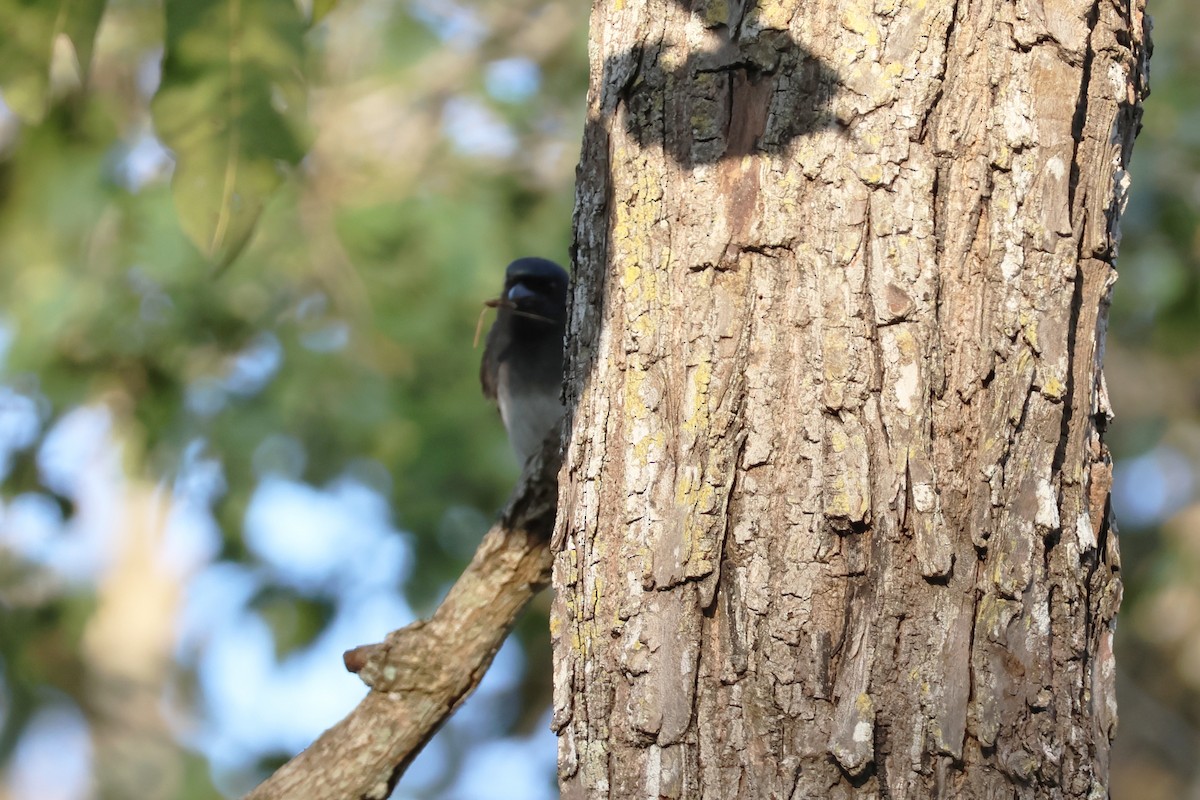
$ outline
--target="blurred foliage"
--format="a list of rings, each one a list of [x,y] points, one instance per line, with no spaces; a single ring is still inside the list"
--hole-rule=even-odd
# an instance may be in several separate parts
[[[0,4],[0,18],[6,21],[4,35],[0,40],[0,82],[6,103],[13,112],[31,123],[41,122],[51,99],[51,69],[55,46],[61,34],[73,50],[81,71],[87,74],[96,33],[106,0],[60,0],[55,1],[3,0]]]
[[[155,132],[176,157],[172,186],[176,209],[185,231],[207,256],[222,265],[237,255],[252,232],[261,209],[282,178],[277,164],[296,165],[304,151],[296,131],[305,113],[306,88],[302,69],[304,22],[293,0],[191,0],[165,3],[166,28],[161,83],[152,103]]]
[[[1200,593],[1200,347],[1200,122],[1200,29],[1195,25],[1193,4],[1187,0],[1154,0],[1149,9],[1154,21],[1150,95],[1130,169],[1133,180],[1129,204],[1122,221],[1123,238],[1118,263],[1120,277],[1114,291],[1106,359],[1106,378],[1116,416],[1108,436],[1116,461],[1114,494],[1123,560],[1126,593],[1117,634],[1120,728],[1115,747],[1112,796],[1156,800],[1200,797]]]
[[[461,568],[518,474],[497,416],[480,396],[472,337],[482,301],[496,293],[507,261],[530,253],[566,261],[586,69],[585,9],[577,4],[488,1],[459,6],[423,2],[238,0],[0,1],[0,98],[0,327],[6,332],[0,417],[6,504],[52,500],[64,526],[50,537],[68,539],[84,522],[87,500],[77,485],[61,485],[46,467],[45,437],[76,407],[107,407],[126,479],[168,487],[185,478],[184,464],[197,453],[219,464],[222,491],[212,510],[223,540],[217,558],[257,568],[242,536],[246,510],[262,478],[275,475],[323,487],[347,476],[386,495],[419,565],[403,588],[418,613],[427,613]],[[69,699],[89,717],[95,707],[85,637],[98,606],[96,577],[62,576],[5,543],[22,539],[10,513],[0,536],[0,765],[11,755],[37,709]],[[280,657],[311,643],[332,618],[334,597],[284,585],[259,568],[263,581],[245,608],[272,628]],[[185,752],[182,783],[189,798],[214,796],[202,759]],[[35,434],[23,438],[6,427],[5,407],[35,408]],[[175,691],[202,717],[204,701],[182,673]],[[530,697],[546,697],[547,670],[532,671]],[[546,653],[543,616],[524,636]],[[504,82],[504,69],[515,65],[518,79]]]

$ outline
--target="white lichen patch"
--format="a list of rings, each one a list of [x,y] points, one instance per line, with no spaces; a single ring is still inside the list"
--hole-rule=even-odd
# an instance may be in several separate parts
[[[1005,244],[1005,252],[1001,262],[1001,271],[1006,281],[1010,281],[1015,280],[1020,273],[1024,263],[1025,250],[1017,241],[1007,241]]]
[[[1079,514],[1076,523],[1076,535],[1079,548],[1082,553],[1094,549],[1097,545],[1097,539],[1088,513],[1083,512]]]
[[[645,793],[647,797],[656,798],[660,796],[660,784],[662,747],[651,744],[647,750],[645,777]]]
[[[1108,77],[1113,88],[1114,97],[1119,103],[1127,101],[1129,90],[1129,82],[1127,70],[1119,61],[1114,61],[1110,63],[1108,71]]]
[[[1049,635],[1051,622],[1050,620],[1049,607],[1047,602],[1035,602],[1030,609],[1030,615],[1033,630],[1040,638]]]
[[[916,510],[922,513],[927,513],[933,510],[936,496],[935,490],[932,484],[926,483],[919,483],[912,486],[913,503]]]
[[[998,108],[1001,126],[1006,136],[1008,146],[1014,150],[1023,150],[1037,141],[1036,129],[1030,115],[1031,110],[1028,93],[1020,88],[1014,86],[1011,90],[1003,93],[1003,98]]]
[[[1066,175],[1066,166],[1064,160],[1058,156],[1052,156],[1046,163],[1046,171],[1050,173],[1055,179],[1062,180]]]
[[[920,386],[918,365],[914,362],[911,361],[901,364],[895,386],[897,404],[904,413],[911,416],[916,413],[920,390]]]
[[[1037,507],[1035,514],[1035,525],[1041,530],[1053,530],[1058,528],[1060,524],[1059,510],[1055,490],[1048,480],[1043,478],[1038,480],[1036,490]]]

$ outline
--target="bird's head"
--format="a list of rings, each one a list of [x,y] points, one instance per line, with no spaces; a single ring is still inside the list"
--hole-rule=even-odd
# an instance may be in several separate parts
[[[495,302],[503,314],[505,310],[523,323],[560,325],[564,322],[568,281],[567,272],[554,262],[542,258],[528,257],[515,260],[507,267],[503,293]]]

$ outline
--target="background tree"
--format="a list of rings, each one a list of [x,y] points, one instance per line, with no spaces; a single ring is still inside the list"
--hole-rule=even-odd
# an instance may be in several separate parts
[[[562,488],[555,574],[555,727],[560,733],[560,778],[569,797],[1102,796],[1108,791],[1110,741],[1115,731],[1114,617],[1122,588],[1108,501],[1112,465],[1102,437],[1111,412],[1100,367],[1129,160],[1146,86],[1148,24],[1140,4],[1082,3],[1050,13],[1008,4],[685,4],[652,2],[594,6],[590,107],[576,205],[577,267],[569,383],[577,404]]]
[[[498,419],[479,399],[470,340],[478,311],[510,255],[533,252],[565,258],[587,71],[584,10],[579,3],[447,2],[356,0],[291,4],[124,0],[59,4],[1,1],[0,66],[0,464],[0,798],[130,796],[121,780],[140,780],[137,797],[235,797],[350,709],[364,688],[341,668],[340,653],[426,612],[462,567],[516,475]],[[1200,713],[1196,534],[1197,464],[1197,197],[1200,42],[1188,0],[1157,0],[1153,90],[1135,160],[1105,364],[1117,418],[1111,430],[1127,592],[1117,643],[1125,676],[1113,774],[1114,795],[1176,800],[1195,781]],[[522,624],[520,646],[505,647],[483,687],[404,776],[397,797],[553,797],[553,738],[544,731],[549,664],[544,604]],[[188,123],[235,118],[228,103],[234,55],[261,61],[239,72],[244,115],[268,113],[260,101],[269,86],[269,125],[243,124],[236,148],[210,124],[207,138],[187,142]],[[256,165],[235,192],[173,192],[172,175],[220,177],[244,160]]]

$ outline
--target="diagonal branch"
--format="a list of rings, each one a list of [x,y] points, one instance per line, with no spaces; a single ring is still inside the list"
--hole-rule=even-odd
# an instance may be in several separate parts
[[[484,537],[472,561],[432,617],[390,633],[383,643],[358,647],[344,654],[347,667],[373,688],[358,707],[249,794],[245,800],[383,800],[422,747],[477,686],[516,619],[531,598],[549,583],[551,563],[549,540],[554,523],[557,494],[558,446],[549,444],[528,465],[500,518]]]

